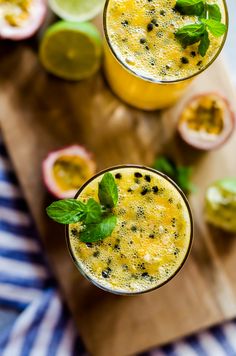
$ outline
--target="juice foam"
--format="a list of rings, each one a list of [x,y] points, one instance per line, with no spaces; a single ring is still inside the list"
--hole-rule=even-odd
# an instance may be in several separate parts
[[[119,191],[119,201],[113,212],[119,220],[111,236],[101,241],[93,243],[84,243],[79,240],[79,235],[81,228],[80,223],[69,225],[70,247],[80,269],[91,279],[104,288],[121,293],[136,293],[152,289],[166,281],[179,269],[185,258],[189,248],[191,236],[191,225],[190,214],[185,201],[174,185],[164,178],[154,172],[134,167],[130,168],[121,168],[111,171],[115,178]],[[103,176],[99,176],[87,184],[77,199],[86,201],[91,197],[98,201],[98,184]]]
[[[183,16],[174,9],[177,0],[109,0],[106,16],[106,26],[110,44],[117,57],[125,66],[136,74],[147,79],[162,81],[171,81],[186,78],[202,70],[216,55],[223,40],[224,36],[216,38],[209,33],[210,45],[207,53],[203,58],[198,52],[198,47],[199,43],[191,45],[184,49],[175,37],[174,33],[183,26],[190,24],[197,23],[199,19],[195,16]],[[208,4],[218,4],[221,10],[222,16],[222,22],[225,23],[225,12],[222,0],[208,0]]]

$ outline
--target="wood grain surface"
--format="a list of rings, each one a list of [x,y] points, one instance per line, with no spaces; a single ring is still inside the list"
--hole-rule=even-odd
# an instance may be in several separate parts
[[[86,81],[75,83],[68,83],[47,74],[41,67],[38,61],[35,43],[31,41],[19,45],[7,43],[0,47],[1,64],[0,69],[0,121],[6,142],[17,173],[37,226],[52,267],[61,287],[62,292],[77,323],[81,335],[91,354],[101,356],[122,356],[136,353],[156,345],[162,344],[195,331],[236,316],[236,238],[210,228],[203,221],[203,195],[208,184],[218,178],[236,175],[236,135],[222,149],[209,153],[199,154],[185,146],[175,134],[176,122],[178,114],[186,100],[195,93],[211,90],[218,91],[226,95],[234,107],[235,98],[230,82],[229,75],[219,61],[193,82],[185,96],[178,105],[164,112],[147,113],[130,108],[119,101],[110,91],[104,79],[103,74],[99,73]],[[65,244],[63,227],[53,223],[45,216],[45,207],[51,200],[44,187],[41,174],[41,162],[49,151],[73,143],[80,143],[93,152],[100,169],[116,164],[131,163],[151,165],[156,155],[162,152],[168,153],[182,163],[194,165],[194,181],[199,190],[190,197],[195,223],[195,238],[191,255],[182,271],[169,284],[154,292],[134,297],[124,297],[112,295],[102,291],[93,286],[80,275],[70,258]]]

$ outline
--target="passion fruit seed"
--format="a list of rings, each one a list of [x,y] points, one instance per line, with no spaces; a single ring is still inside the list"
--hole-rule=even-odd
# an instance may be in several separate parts
[[[188,58],[186,57],[181,57],[181,63],[184,64],[188,64],[189,62]]]

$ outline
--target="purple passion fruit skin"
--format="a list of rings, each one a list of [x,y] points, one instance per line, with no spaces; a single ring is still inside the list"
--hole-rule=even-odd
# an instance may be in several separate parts
[[[186,143],[195,148],[201,150],[209,150],[217,148],[224,144],[229,139],[235,128],[235,117],[228,101],[222,95],[215,93],[205,93],[207,94],[198,95],[194,97],[187,103],[180,116],[178,124],[178,130],[181,137]]]
[[[56,197],[60,199],[69,198],[73,198],[78,190],[87,180],[93,176],[96,170],[96,166],[91,154],[86,149],[78,145],[74,145],[49,153],[44,161],[42,166],[44,182],[49,191]]]
[[[0,39],[20,40],[28,38],[34,35],[41,25],[46,16],[47,8],[46,1],[42,0],[12,0],[8,1],[2,0],[0,2]]]

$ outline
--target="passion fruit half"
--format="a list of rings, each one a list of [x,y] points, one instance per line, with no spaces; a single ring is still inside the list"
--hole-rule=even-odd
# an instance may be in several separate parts
[[[233,112],[230,107],[230,105],[226,98],[216,93],[208,93],[193,97],[186,105],[180,116],[178,124],[178,130],[181,137],[186,143],[195,148],[201,150],[211,150],[217,148],[227,141],[233,132],[235,125],[235,117]]]
[[[73,198],[78,190],[90,177],[94,175],[96,168],[95,162],[93,161],[92,156],[86,149],[81,146],[77,145],[73,145],[68,147],[54,151],[48,154],[42,165],[43,176],[44,182],[49,191],[56,197],[60,199],[69,198]]]
[[[45,17],[47,8],[45,0],[0,0],[0,38],[5,39],[18,40],[25,39],[30,37],[38,30],[42,23]]]

